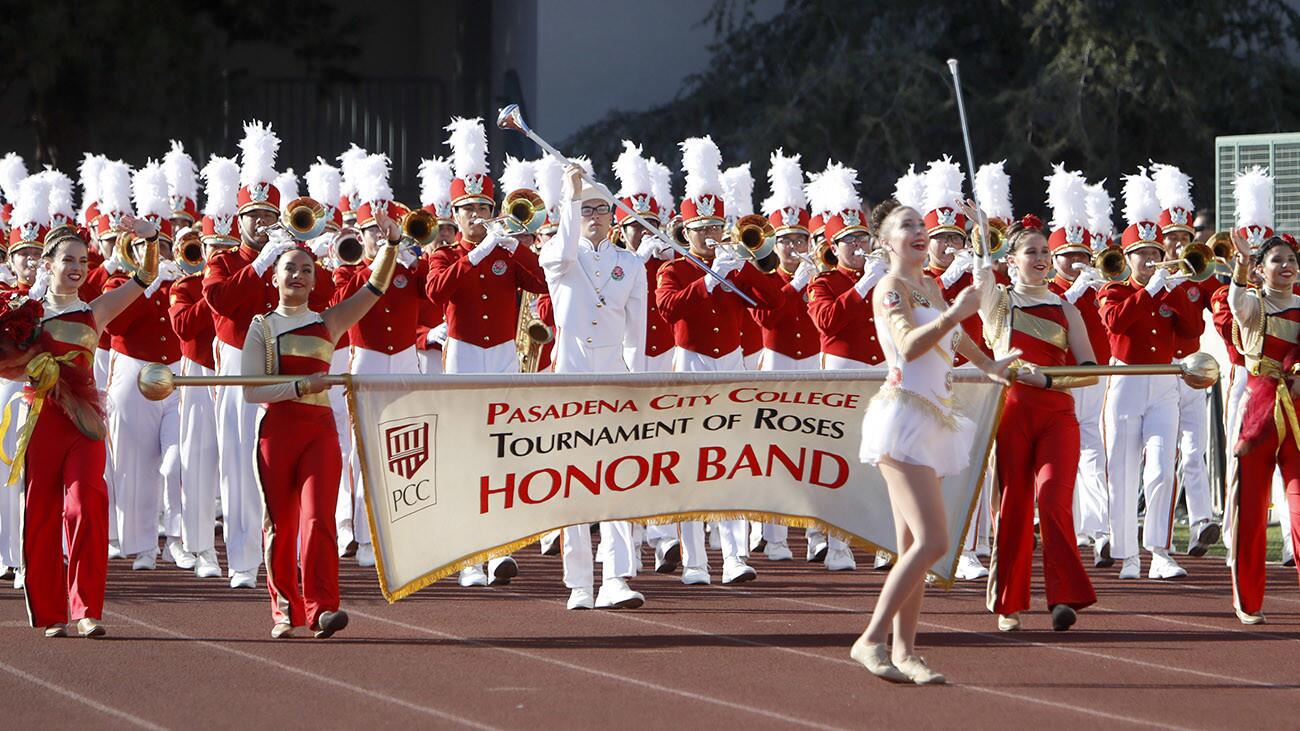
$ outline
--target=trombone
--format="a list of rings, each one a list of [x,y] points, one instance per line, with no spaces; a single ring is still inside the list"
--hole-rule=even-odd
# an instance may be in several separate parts
[[[730,243],[721,244],[743,259],[748,259],[762,272],[769,273],[775,270],[781,261],[774,251],[775,241],[775,229],[765,217],[757,214],[750,214],[737,219],[730,230]]]
[[[713,269],[655,225],[614,196],[606,187],[584,172],[583,177],[594,187],[600,188],[614,206],[642,225],[649,232],[662,240],[694,265],[718,279],[723,287],[739,297],[751,307],[758,307],[754,299],[741,291],[727,279],[719,276]],[[564,163],[573,164],[570,160],[532,130],[523,119],[521,110],[517,104],[510,104],[500,109],[497,120],[498,127],[515,131],[525,135],[545,151]]]
[[[174,257],[175,262],[184,274],[189,275],[199,274],[203,270],[206,259],[200,233],[191,229],[176,242]]]
[[[1189,280],[1195,282],[1203,282],[1215,276],[1218,265],[1226,263],[1226,258],[1216,257],[1213,250],[1204,244],[1192,243],[1183,247],[1182,258],[1154,263],[1152,267],[1159,268],[1175,269],[1179,272],[1187,275]]]
[[[364,260],[364,247],[355,229],[350,227],[345,227],[337,233],[331,246],[335,257],[340,265],[358,265]]]
[[[428,211],[422,208],[416,208],[403,215],[400,221],[400,226],[403,237],[409,239],[421,247],[428,245],[436,238],[438,229],[436,218]]]
[[[987,256],[994,260],[1002,259],[1007,255],[1005,231],[999,226],[989,223],[988,228],[988,238],[989,242]],[[971,245],[976,257],[982,258],[987,254],[984,250],[984,238],[980,226],[976,225],[972,230],[970,236]]]
[[[1111,282],[1127,280],[1131,274],[1131,270],[1124,256],[1122,249],[1115,247],[1106,247],[1096,253],[1092,260],[1092,268],[1097,270],[1105,280]]]

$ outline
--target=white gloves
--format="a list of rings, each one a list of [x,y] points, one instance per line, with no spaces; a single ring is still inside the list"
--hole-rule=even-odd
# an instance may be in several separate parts
[[[322,260],[330,255],[332,246],[337,236],[337,233],[330,233],[316,237],[311,246],[311,251],[314,257],[318,260]]]
[[[951,287],[966,273],[972,270],[973,262],[973,254],[968,250],[962,250],[955,255],[953,261],[940,277],[941,284],[945,290]]]
[[[296,246],[294,239],[281,229],[275,229],[268,233],[268,240],[251,265],[258,276],[263,276],[266,272],[284,252],[290,250]]]
[[[36,278],[28,293],[28,298],[32,300],[39,301],[43,299],[48,289],[50,280],[50,272],[46,267],[40,266],[37,270]]]
[[[115,247],[111,256],[104,261],[103,268],[109,276],[113,276],[123,269],[124,264],[118,255]]]
[[[1156,268],[1144,288],[1148,295],[1154,297],[1164,288],[1166,283],[1169,278],[1169,271],[1165,268]]]
[[[505,249],[510,254],[514,254],[518,245],[518,241],[515,237],[501,236],[499,239],[498,245]]]
[[[433,344],[444,345],[448,334],[448,326],[445,321],[430,330],[426,338],[426,343],[431,345]]]
[[[667,249],[671,252],[671,248],[656,236],[646,234],[636,252],[636,255],[644,261],[648,261],[652,257],[660,254],[662,250]]]
[[[745,263],[729,249],[724,249],[714,260],[712,268],[721,278],[727,278],[733,273],[739,270]],[[706,290],[711,293],[720,283],[720,279],[708,273],[705,277]]]
[[[144,296],[148,298],[152,297],[160,288],[164,282],[174,281],[184,275],[174,261],[166,260],[159,263],[159,270],[153,282],[145,289]]]
[[[1190,280],[1190,275],[1184,272],[1178,272],[1167,277],[1164,283],[1164,286],[1167,292],[1171,292],[1180,285]]]
[[[791,279],[791,286],[797,291],[803,291],[817,273],[817,267],[807,261],[802,260]]]
[[[5,263],[6,264],[0,264],[0,283],[10,287],[15,287],[17,284],[17,278],[9,264]]]
[[[502,236],[489,229],[485,239],[477,245],[467,255],[471,265],[477,266],[491,253],[493,249],[499,246],[506,249],[509,253],[513,253],[518,243],[513,237]]]
[[[1084,268],[1077,276],[1073,283],[1065,292],[1063,296],[1070,304],[1075,304],[1078,299],[1087,291],[1100,285],[1103,281],[1099,273],[1095,270],[1091,268]]]
[[[871,290],[888,272],[889,266],[888,262],[879,258],[871,257],[866,260],[863,273],[854,286],[855,291],[865,300]]]
[[[414,269],[416,263],[418,258],[414,251],[408,247],[402,246],[398,254],[397,261],[399,265],[407,269]]]

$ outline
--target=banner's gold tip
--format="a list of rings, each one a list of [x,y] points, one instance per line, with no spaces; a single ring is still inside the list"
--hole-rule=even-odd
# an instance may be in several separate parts
[[[1213,386],[1220,378],[1220,368],[1217,360],[1208,353],[1197,352],[1183,358],[1179,363],[1182,370],[1182,378],[1189,386],[1199,389],[1204,389]]]
[[[160,363],[151,363],[144,366],[138,374],[138,388],[142,395],[153,401],[163,400],[175,390],[174,374],[168,366]]]

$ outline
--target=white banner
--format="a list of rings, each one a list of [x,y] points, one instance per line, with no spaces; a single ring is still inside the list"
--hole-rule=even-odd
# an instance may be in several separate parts
[[[519,549],[559,526],[623,519],[656,523],[743,516],[795,526],[820,525],[865,548],[895,551],[895,536],[886,485],[878,469],[858,462],[863,411],[883,380],[884,370],[720,373],[499,376],[353,376],[348,397],[364,482],[382,592],[390,603],[464,567]],[[977,424],[968,470],[943,480],[951,549],[931,570],[941,582],[950,583],[1000,414],[1002,389],[976,373],[956,372],[954,391],[963,412]]]

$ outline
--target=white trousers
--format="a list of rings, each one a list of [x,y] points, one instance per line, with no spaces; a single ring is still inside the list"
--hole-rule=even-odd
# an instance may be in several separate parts
[[[518,352],[513,341],[508,341],[492,347],[484,348],[457,340],[448,337],[444,351],[444,373],[478,374],[515,373],[519,371]]]
[[[1198,522],[1214,518],[1206,458],[1208,443],[1208,390],[1193,388],[1180,379],[1176,382],[1179,401],[1179,430],[1177,451],[1178,463],[1177,475],[1179,488],[1185,497],[1187,505],[1189,524],[1194,525]]]
[[[1226,490],[1227,496],[1235,494],[1237,479],[1237,458],[1234,453],[1241,426],[1241,414],[1248,375],[1248,371],[1244,366],[1233,365],[1229,373],[1225,410],[1225,424],[1226,460],[1225,464]],[[1235,542],[1233,536],[1235,525],[1234,505],[1232,500],[1225,500],[1223,522],[1223,542],[1228,552],[1228,558],[1230,562]],[[1287,521],[1283,521],[1284,530],[1287,530]]]
[[[185,551],[197,554],[215,548],[215,523],[217,502],[219,495],[220,469],[214,395],[215,387],[191,387],[178,389],[179,397],[181,485],[181,536]],[[187,358],[183,358],[180,367],[182,376],[212,376],[215,372]]]
[[[262,562],[262,502],[256,477],[257,425],[258,405],[244,402],[242,387],[227,386],[216,388],[215,401],[219,460],[221,468],[220,489],[224,519],[223,528],[229,571],[256,571]],[[239,375],[241,370],[241,350],[218,340],[215,345],[218,375]]]
[[[150,362],[115,352],[111,361],[107,393],[108,422],[117,488],[115,512],[110,514],[116,523],[122,552],[129,555],[156,550],[158,545],[158,518],[165,490],[179,489],[180,467],[178,458],[169,460],[168,471],[163,473],[164,455],[171,449],[178,454],[179,428],[179,395],[174,391],[161,401],[149,401],[140,392],[136,383],[140,370]],[[176,373],[176,364],[170,367]]]
[[[637,575],[638,565],[634,527],[632,523],[625,521],[606,521],[599,524],[601,542],[595,556],[602,562],[602,580],[607,581],[613,578],[631,578]],[[562,546],[561,551],[564,584],[569,589],[592,588],[594,584],[594,564],[592,556],[591,534],[589,523],[565,527],[562,531]]]
[[[336,505],[336,530],[342,534],[345,521],[351,521],[360,479],[357,467],[359,460],[354,447],[353,434],[348,413],[345,389],[333,388],[326,391],[337,430],[342,466],[340,478],[338,499]],[[335,349],[331,361],[330,373],[351,372],[352,351],[350,347]],[[368,537],[369,525],[365,529]]]
[[[3,464],[0,468],[0,565],[15,568],[22,566],[22,523],[24,512],[22,481],[21,473],[14,487],[6,487],[12,466]],[[0,413],[8,424],[0,439],[4,453],[10,460],[15,456],[18,433],[26,418],[27,408],[22,398],[24,384],[20,381],[0,380]],[[15,467],[21,472],[22,465]]]
[[[714,358],[677,347],[674,358],[674,370],[680,372],[717,372],[746,370],[742,350],[738,348],[720,357]],[[683,566],[687,568],[707,568],[707,562],[704,523],[697,521],[679,523]],[[718,530],[724,559],[749,556],[748,521],[742,519],[716,522],[713,526]]]
[[[338,428],[341,450],[346,439],[347,451],[342,452],[345,462],[339,498],[336,508],[336,523],[342,525],[343,521],[351,521],[355,541],[359,544],[370,544],[372,539],[365,503],[364,485],[360,472],[359,453],[353,441],[351,424],[342,389],[331,389],[331,407],[335,412],[335,423]],[[383,375],[402,374],[407,375],[419,373],[419,367],[416,349],[413,345],[398,353],[390,354],[357,347],[351,347],[350,364],[344,363],[344,367],[354,374]],[[347,351],[336,351],[334,365],[338,366],[339,353]],[[334,408],[336,400],[342,404],[341,409]],[[337,398],[332,394],[338,390]]]
[[[417,363],[420,373],[428,375],[434,375],[443,373],[443,365],[442,361],[443,353],[442,349],[429,349],[425,350],[416,350]]]
[[[1080,457],[1075,486],[1074,507],[1076,530],[1077,535],[1094,538],[1109,532],[1109,495],[1106,483],[1106,454],[1101,435],[1101,421],[1108,378],[1102,377],[1097,384],[1071,390],[1075,404],[1075,414],[1080,428]]]
[[[1116,376],[1109,378],[1102,430],[1107,454],[1109,502],[1113,555],[1117,560],[1138,555],[1138,490],[1142,490],[1147,500],[1142,545],[1148,549],[1168,549],[1170,545],[1174,497],[1174,464],[1178,433],[1178,397],[1176,376]]]
[[[678,524],[674,523],[647,525],[643,532],[644,541],[652,547],[656,547],[660,541],[665,539],[678,540]],[[645,359],[646,367],[646,372],[664,373],[673,372],[673,360],[677,348],[672,348],[654,356],[647,355]]]
[[[94,357],[94,373],[96,384],[101,396],[107,414],[111,406],[105,394],[109,378],[110,366],[113,353],[112,349],[97,348]],[[111,434],[106,437],[105,483],[107,488],[109,515],[113,516],[116,512],[115,503],[116,490],[115,485],[116,478],[113,462]],[[109,519],[109,541],[115,543],[119,540],[117,524],[115,520]]]

